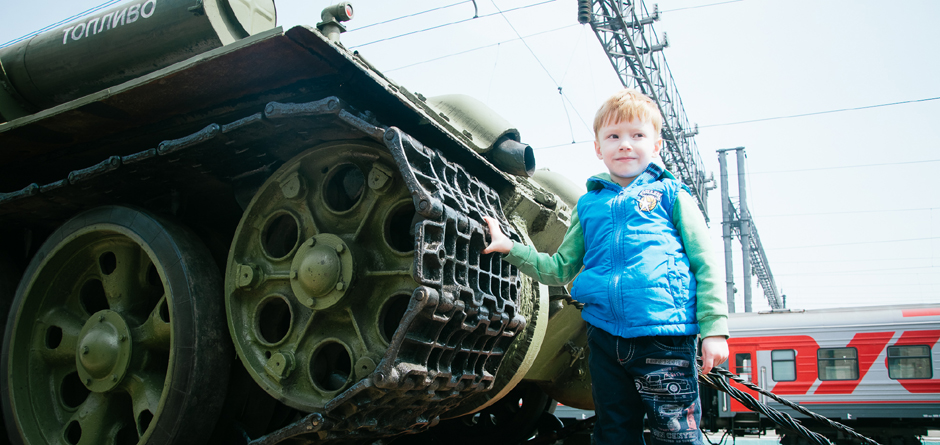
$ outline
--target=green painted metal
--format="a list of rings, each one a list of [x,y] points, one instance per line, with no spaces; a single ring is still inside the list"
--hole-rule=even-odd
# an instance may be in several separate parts
[[[412,277],[415,209],[410,194],[386,148],[356,141],[317,146],[283,165],[256,193],[239,224],[228,260],[226,284],[226,307],[230,332],[239,356],[257,383],[278,400],[303,411],[318,410],[349,386],[373,371],[385,352],[417,284]]]
[[[27,443],[205,443],[223,396],[237,406],[225,421],[235,424],[257,414],[274,418],[270,395],[293,409],[329,414],[348,423],[323,432],[346,441],[379,420],[361,404],[370,397],[380,398],[394,417],[429,425],[450,415],[474,418],[514,408],[522,399],[542,401],[533,384],[550,395],[589,392],[590,381],[573,355],[584,342],[577,312],[550,310],[549,291],[526,278],[511,282],[514,311],[493,316],[491,328],[510,322],[520,328],[499,341],[489,365],[450,382],[438,376],[448,369],[418,369],[429,360],[384,360],[408,332],[408,346],[428,344],[436,355],[476,353],[475,340],[461,346],[456,321],[425,335],[448,304],[464,317],[473,289],[454,299],[460,271],[477,267],[485,236],[478,216],[501,211],[523,241],[543,251],[554,251],[568,224],[569,203],[558,186],[506,175],[511,170],[490,155],[505,141],[519,141],[518,132],[482,104],[460,97],[424,99],[389,81],[360,58],[310,29],[272,30],[234,41],[273,26],[257,11],[233,0],[134,0],[103,15],[138,5],[136,21],[88,33],[92,17],[84,19],[81,35],[72,24],[1,53],[0,115],[10,118],[77,97],[71,101],[0,126],[5,165],[26,165],[30,183],[8,182],[0,223],[54,229],[76,211],[93,208],[55,231],[30,264],[12,310],[16,313],[0,366],[6,413]],[[428,157],[426,168],[410,179],[449,206],[442,221],[418,214],[401,167]],[[199,240],[148,212],[175,214],[202,234],[221,264],[228,254],[224,283]],[[227,349],[234,346],[249,376],[226,388]],[[418,391],[403,372],[381,374],[391,361],[416,369]],[[386,133],[416,142],[392,157]],[[397,411],[399,405],[419,406],[434,405],[429,418]],[[261,420],[250,432],[254,438],[285,425]],[[133,68],[139,61],[155,65],[122,79],[111,74]],[[74,68],[66,78],[48,68],[56,58]],[[489,301],[469,315],[481,320],[496,312]],[[357,106],[319,110],[323,97]],[[142,203],[149,211],[99,205],[122,202]],[[418,427],[395,425],[376,434],[392,436]],[[440,285],[420,287],[414,278],[427,279],[439,271]],[[419,322],[415,331],[399,329],[404,314]],[[477,249],[459,256],[436,244]],[[38,84],[19,85],[24,76],[37,74]],[[538,420],[543,403],[521,419]],[[142,292],[150,287],[163,289],[158,297]],[[433,233],[415,238],[415,226]],[[521,174],[531,174],[525,155]],[[161,431],[177,431],[173,437],[156,436]],[[203,211],[196,202],[221,212]]]
[[[579,310],[561,300],[554,300],[550,309],[550,315],[547,325],[547,333],[541,345],[540,353],[525,378],[528,381],[537,383],[542,390],[559,402],[572,407],[583,409],[594,409],[591,387],[592,382],[588,365],[587,325],[581,318]]]
[[[200,432],[203,422],[214,422],[221,405],[219,396],[228,376],[227,348],[207,344],[213,335],[206,330],[221,329],[218,273],[207,253],[189,233],[140,211],[117,207],[103,207],[80,215],[53,234],[30,264],[13,305],[14,314],[5,336],[2,367],[5,406],[26,443],[61,443],[70,445],[164,443],[189,435],[205,438],[208,432]]]
[[[0,95],[0,122],[23,116],[111,87],[248,36],[274,28],[276,19],[273,0],[138,0],[125,3],[0,50],[0,85],[4,91]]]

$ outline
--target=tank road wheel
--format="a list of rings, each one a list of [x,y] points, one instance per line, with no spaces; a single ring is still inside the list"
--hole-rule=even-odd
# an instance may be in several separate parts
[[[284,164],[257,192],[245,212],[237,230],[228,261],[225,281],[226,307],[230,331],[240,359],[261,387],[283,403],[306,412],[316,411],[355,382],[369,375],[381,360],[407,308],[410,297],[417,285],[413,277],[415,208],[409,192],[385,146],[346,141],[315,147]]]
[[[93,445],[204,443],[218,414],[226,386],[231,357],[222,319],[221,286],[218,269],[205,247],[190,232],[145,212],[121,207],[101,207],[76,216],[52,234],[32,260],[18,288],[4,339],[2,361],[2,394],[6,423],[15,443]]]

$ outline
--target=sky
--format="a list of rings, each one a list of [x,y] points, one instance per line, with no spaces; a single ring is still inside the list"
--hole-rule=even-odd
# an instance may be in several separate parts
[[[690,121],[700,125],[695,141],[707,171],[719,177],[717,149],[745,147],[747,201],[779,290],[787,297],[787,308],[800,309],[940,302],[940,134],[934,121],[940,116],[940,63],[935,47],[940,40],[940,2],[929,0],[872,1],[868,0],[664,0],[657,3],[662,17],[653,25],[658,36],[669,35],[665,56]],[[606,170],[593,153],[591,122],[599,104],[622,85],[591,28],[577,23],[577,0],[475,0],[468,0],[365,0],[354,2],[355,15],[342,39],[395,81],[426,96],[465,93],[483,101],[518,128],[524,141],[535,148],[538,166],[560,173],[580,185],[591,175]],[[1,0],[0,44],[105,3],[101,0]],[[279,26],[316,25],[322,8],[335,2],[276,0]],[[720,189],[708,196],[709,229],[723,271]],[[735,311],[744,312],[740,245],[735,240],[732,251],[737,289]],[[770,309],[754,277],[753,311]],[[738,200],[734,155],[729,156],[731,199]]]

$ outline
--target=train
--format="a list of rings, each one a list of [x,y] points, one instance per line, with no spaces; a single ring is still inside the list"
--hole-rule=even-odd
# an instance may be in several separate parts
[[[592,406],[584,324],[562,289],[539,286],[497,255],[482,253],[487,237],[483,216],[495,217],[513,239],[553,252],[567,229],[578,188],[556,173],[536,169],[533,151],[516,128],[476,99],[459,95],[427,97],[395,82],[342,42],[341,36],[355,12],[349,1],[324,7],[319,23],[287,29],[279,28],[274,0],[129,0],[0,49],[0,314],[4,322],[0,377],[5,433],[13,444],[290,444],[371,442],[422,433],[490,442],[551,426],[551,399],[587,409]],[[497,428],[481,420],[503,418]]]
[[[940,429],[940,304],[915,304],[809,310],[775,310],[766,312],[731,314],[729,318],[730,333],[728,369],[742,378],[785,399],[796,402],[811,411],[841,423],[882,444],[913,445],[921,443],[918,437],[927,435],[930,430]],[[765,417],[752,412],[724,393],[703,389],[703,427],[714,431],[727,430],[739,435],[760,434],[776,427]],[[850,443],[846,435],[827,425],[818,423],[771,399],[735,382],[735,387],[749,393],[761,402],[803,420],[808,428],[826,436],[836,443]],[[777,429],[784,445],[806,444],[805,439]]]

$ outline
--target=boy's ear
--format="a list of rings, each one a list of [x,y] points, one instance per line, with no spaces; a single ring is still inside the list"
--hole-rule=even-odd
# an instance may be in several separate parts
[[[598,158],[598,159],[602,159],[601,150],[600,151],[600,146],[597,140],[595,139],[593,143],[594,143],[594,146],[596,154]]]
[[[654,157],[660,158],[660,152],[662,147],[663,141],[662,137],[659,137],[655,144],[654,149]]]

